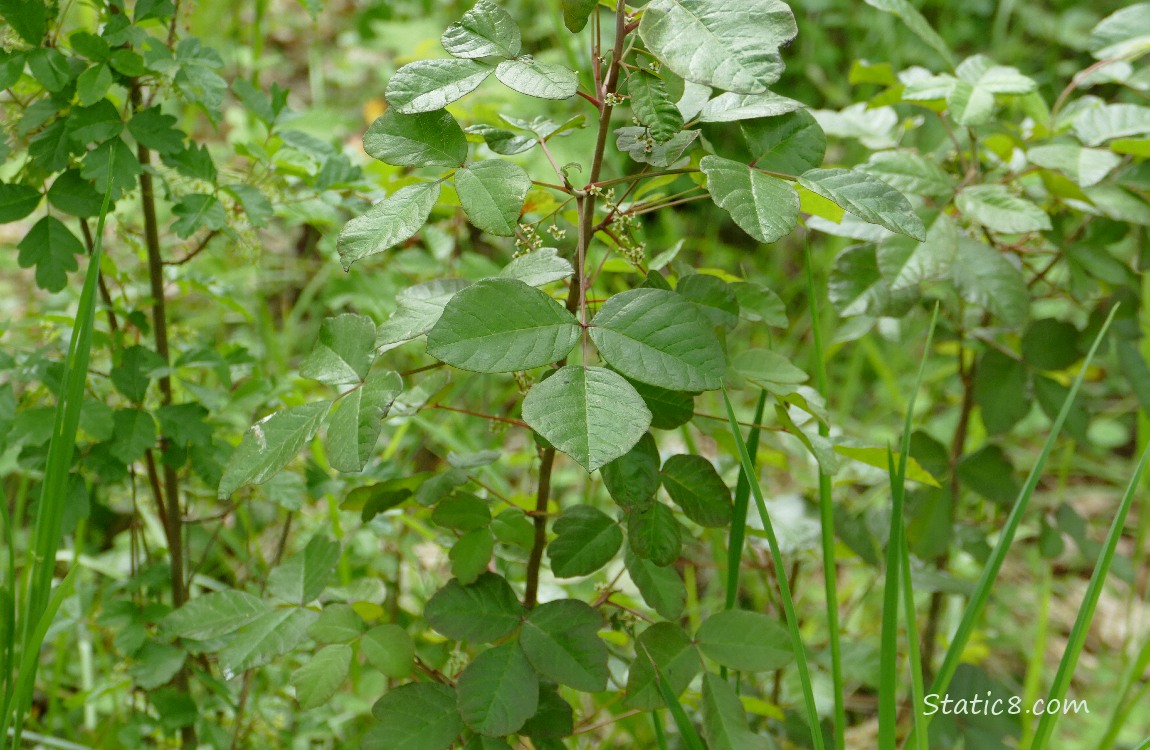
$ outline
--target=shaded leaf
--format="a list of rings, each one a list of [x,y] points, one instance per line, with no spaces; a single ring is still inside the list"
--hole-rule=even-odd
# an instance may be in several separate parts
[[[700,163],[700,168],[708,176],[707,188],[717,205],[727,211],[738,226],[760,242],[771,243],[789,234],[797,224],[799,212],[799,199],[793,188],[786,182],[741,163],[715,156],[705,156]]]
[[[490,649],[475,657],[460,675],[457,684],[459,710],[465,724],[474,731],[487,736],[505,736],[518,731],[537,710],[539,694],[538,678],[519,643],[511,642]]]
[[[428,335],[428,354],[457,368],[481,372],[509,372],[542,366],[562,359],[577,342],[581,330],[574,316],[547,294],[516,280],[491,278],[483,280],[460,291],[447,303],[440,318]]]
[[[523,401],[522,412],[524,421],[555,447],[573,458],[590,472],[626,453],[642,436],[650,425],[651,414],[640,396],[626,380],[616,373],[602,368],[569,365],[557,370],[549,377],[533,386]]]
[[[456,190],[461,204],[470,222],[485,232],[501,236],[512,236],[515,232],[527,193],[531,186],[531,179],[524,169],[508,161],[498,160],[487,160],[459,169],[454,176]]]
[[[226,499],[236,490],[249,483],[261,484],[282,469],[314,436],[329,408],[331,402],[323,401],[299,406],[289,407],[266,417],[255,424],[246,432],[226,468],[220,482],[218,493],[219,499]]]
[[[382,252],[403,242],[410,238],[423,227],[439,196],[441,186],[437,181],[406,186],[369,208],[366,213],[347,222],[338,238],[337,247],[343,267],[346,271],[355,261]]]
[[[724,355],[707,319],[689,302],[675,293],[657,289],[636,289],[611,296],[593,319],[590,334],[602,357],[622,374],[634,379],[671,390],[694,391],[711,390],[720,387],[726,367]]]
[[[364,150],[371,157],[395,166],[428,166],[461,167],[467,158],[468,148],[464,133],[454,118],[445,109],[406,115],[393,110],[389,110],[373,122],[363,137]]]
[[[746,0],[736,5],[710,0],[653,0],[645,9],[638,32],[649,50],[671,70],[686,80],[734,92],[761,93],[781,75],[783,68],[777,49],[795,37],[797,28],[792,12],[786,4],[777,0]]]
[[[547,554],[550,560],[553,574],[560,579],[588,575],[600,569],[614,558],[623,542],[623,533],[614,520],[604,513],[589,505],[575,505],[566,508],[554,524],[555,538],[547,545]]]
[[[453,579],[432,597],[425,606],[424,615],[431,627],[451,639],[476,642],[493,642],[507,635],[517,627],[523,614],[523,608],[507,581],[494,573],[483,573],[474,584],[466,586]]]
[[[607,645],[598,637],[598,631],[604,624],[601,615],[585,603],[572,598],[544,603],[532,610],[524,624],[519,640],[525,654],[539,673],[560,683],[584,692],[599,692],[606,689],[609,674]]]

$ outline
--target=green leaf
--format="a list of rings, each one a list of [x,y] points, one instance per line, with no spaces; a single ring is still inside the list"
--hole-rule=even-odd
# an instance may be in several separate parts
[[[521,33],[517,23],[506,10],[488,0],[479,0],[459,21],[452,24],[442,35],[441,44],[448,53],[459,58],[481,58],[495,56],[509,58],[517,56],[521,49]]]
[[[233,632],[271,611],[269,605],[254,595],[234,589],[227,589],[197,596],[169,614],[160,623],[161,632],[168,636],[205,641],[216,639]]]
[[[348,385],[361,383],[366,377],[374,359],[373,352],[376,332],[374,324],[369,317],[347,313],[334,317],[326,318],[321,325],[318,340],[300,366],[299,376],[332,385]]]
[[[616,147],[622,151],[627,152],[632,159],[640,163],[645,163],[657,168],[665,168],[680,160],[698,138],[700,131],[696,130],[681,131],[663,143],[656,143],[644,127],[616,127]]]
[[[516,280],[491,278],[483,280],[458,292],[446,305],[440,318],[428,335],[427,351],[430,355],[455,367],[480,372],[509,372],[539,367],[562,359],[577,342],[581,330],[574,316],[547,294]]]
[[[453,576],[465,585],[474,583],[477,579],[488,567],[494,550],[494,539],[490,530],[486,528],[471,530],[455,541],[449,552],[449,557]]]
[[[319,616],[318,612],[304,608],[292,607],[273,609],[261,615],[238,630],[228,644],[219,652],[219,663],[225,679],[229,679],[242,672],[265,664],[277,657],[289,652],[305,639],[309,628]]]
[[[644,383],[629,380],[628,382],[635,388],[652,414],[651,427],[663,430],[672,430],[690,422],[694,415],[694,394],[662,388]]]
[[[1027,394],[1028,372],[1023,363],[995,349],[987,349],[979,360],[974,383],[973,395],[974,401],[980,408],[983,423],[990,434],[1000,434],[1008,431],[1030,412],[1032,403]]]
[[[224,207],[216,197],[207,194],[193,193],[182,197],[172,208],[172,214],[179,217],[172,227],[181,238],[187,238],[200,229],[219,230],[227,226],[227,217]]]
[[[107,63],[99,63],[88,68],[77,77],[77,101],[82,106],[89,106],[103,99],[113,84],[113,78]]]
[[[11,184],[0,182],[0,223],[7,223],[19,220],[31,214],[39,204],[42,197],[41,192],[27,185],[17,184]]]
[[[934,197],[942,197],[949,196],[953,190],[953,180],[936,162],[921,155],[916,152],[904,149],[897,149],[877,152],[871,155],[867,163],[859,167],[859,170],[877,177],[901,192]]]
[[[836,259],[828,285],[828,295],[836,310],[845,317],[860,315],[902,315],[907,311],[918,290],[910,288],[893,291],[879,268],[876,250],[871,244],[849,246]]]
[[[642,436],[650,425],[651,414],[635,389],[617,373],[601,368],[568,365],[556,371],[549,377],[533,386],[523,401],[522,416],[529,426],[559,450],[570,456],[590,472],[626,453]]]
[[[1027,150],[1027,158],[1034,164],[1050,169],[1057,169],[1063,172],[1080,187],[1089,187],[1096,184],[1106,177],[1122,160],[1120,155],[1104,149],[1086,148],[1070,143],[1054,143],[1036,146]]]
[[[164,360],[155,351],[139,345],[133,345],[122,350],[117,364],[111,372],[111,380],[116,389],[127,398],[137,404],[143,401],[154,372],[166,366]]]
[[[338,602],[325,606],[318,619],[309,629],[309,636],[321,643],[346,643],[354,640],[362,635],[365,628],[363,620],[351,605]]]
[[[732,122],[764,118],[773,118],[796,111],[804,107],[801,102],[770,92],[758,94],[740,94],[728,92],[706,102],[703,106],[697,120],[705,123]]]
[[[54,47],[42,46],[29,51],[27,55],[27,61],[29,69],[35,79],[47,90],[54,93],[62,91],[71,79],[72,75],[67,57]]]
[[[925,43],[937,52],[947,64],[953,66],[953,56],[947,44],[943,39],[929,24],[919,11],[907,0],[865,0],[870,6],[892,14],[901,19],[908,28]]]
[[[659,674],[676,697],[683,692],[703,667],[698,652],[684,630],[673,623],[655,623],[638,636],[636,647],[636,658],[631,667],[626,685],[626,705],[632,708],[652,710],[663,706],[663,699],[656,683],[656,673],[651,661],[659,667]]]
[[[794,658],[786,628],[774,619],[761,613],[737,609],[730,609],[715,614],[705,620],[696,632],[696,642],[704,656],[724,666],[734,669],[754,672],[773,671],[789,664]]]
[[[609,675],[608,664],[608,649],[598,635],[598,630],[604,626],[601,615],[585,603],[571,598],[542,604],[532,610],[524,624],[519,641],[527,658],[539,673],[562,684],[583,692],[600,692],[606,689]]]
[[[85,179],[92,180],[98,193],[103,194],[111,188],[113,200],[136,187],[136,180],[142,169],[135,155],[123,140],[117,137],[103,143],[87,154],[81,163],[81,174]]]
[[[561,750],[561,746],[553,742],[546,742],[547,738],[553,740],[574,734],[574,712],[570,704],[560,696],[558,686],[552,683],[540,681],[539,706],[536,713],[525,724],[519,733],[538,741],[536,745],[540,750]],[[498,747],[487,745],[477,749],[469,746],[466,750],[511,750],[510,745],[504,745]]]
[[[956,205],[964,215],[993,231],[1007,233],[1020,233],[1051,230],[1051,224],[1048,216],[1041,208],[1029,201],[1012,194],[1006,186],[998,184],[983,184],[968,187],[959,192],[955,200]]]
[[[598,4],[598,0],[562,0],[562,8],[565,27],[572,33],[578,33],[585,27],[591,15],[595,10]]]
[[[725,527],[731,522],[732,498],[730,490],[720,477],[711,462],[701,456],[695,455],[678,454],[670,457],[665,461],[661,470],[662,484],[672,499],[683,511],[686,516],[699,525],[709,527]]]
[[[1088,48],[1096,59],[1128,58],[1150,52],[1150,3],[1135,3],[1116,11],[1102,20],[1091,30],[1088,42]]]
[[[556,248],[544,247],[513,259],[498,275],[502,278],[516,279],[532,286],[543,286],[550,283],[568,278],[574,274],[574,269],[570,261],[559,256]]]
[[[496,68],[495,73],[500,82],[515,91],[533,97],[558,100],[570,98],[576,94],[578,87],[578,78],[574,71],[559,65],[539,63],[527,56],[513,60],[502,61]]]
[[[314,436],[329,408],[331,402],[323,401],[288,408],[272,414],[253,425],[245,434],[223,474],[218,491],[218,498],[227,499],[236,490],[249,483],[262,483],[280,471]]]
[[[1075,119],[1073,127],[1075,135],[1088,146],[1097,146],[1109,140],[1134,136],[1144,136],[1150,134],[1150,107],[1132,104],[1119,103],[1088,108]]]
[[[305,605],[313,601],[322,594],[340,558],[342,550],[338,542],[329,539],[320,533],[311,538],[304,550],[293,555],[282,564],[272,569],[267,580],[268,591],[273,595],[294,604]]]
[[[500,236],[512,236],[515,232],[527,193],[531,186],[531,179],[525,170],[517,165],[504,160],[489,160],[456,170],[454,177],[456,190],[461,204],[470,222],[482,230]]]
[[[651,501],[660,486],[660,457],[656,443],[652,435],[648,431],[627,453],[602,467],[601,476],[604,485],[615,502],[625,509],[645,506]]]
[[[31,45],[39,45],[48,31],[49,15],[49,6],[41,0],[0,0],[0,13],[16,33],[26,42]]]
[[[101,100],[89,107],[76,107],[68,118],[68,137],[78,145],[101,144],[123,133],[124,125],[120,112],[110,101]],[[127,145],[122,143],[123,151],[129,151]],[[128,164],[133,158],[124,159],[124,164]],[[116,161],[120,160],[120,154],[116,153]]]
[[[18,82],[23,75],[26,59],[24,54],[18,52],[14,53],[2,50],[0,50],[0,89],[5,89],[10,88]],[[4,0],[0,0],[1,7]]]
[[[671,98],[661,78],[643,70],[632,73],[627,82],[627,89],[632,109],[641,124],[647,127],[655,141],[660,143],[665,142],[681,130],[684,124],[682,115]]]
[[[793,364],[790,360],[774,351],[759,349],[752,349],[738,355],[732,362],[732,369],[752,383],[777,395],[788,395],[795,390],[794,386],[804,383],[808,380],[807,374]]]
[[[35,275],[37,286],[51,292],[61,291],[67,285],[67,273],[78,269],[77,255],[84,253],[84,248],[80,241],[60,220],[50,216],[43,216],[28,232],[18,245],[19,250],[18,263],[22,268],[36,267]]]
[[[523,614],[523,608],[512,589],[505,579],[492,573],[483,573],[474,584],[465,586],[455,579],[451,581],[434,595],[425,606],[424,615],[431,627],[445,636],[454,640],[477,642],[494,642],[504,637],[518,627]]]
[[[1021,340],[1021,353],[1024,360],[1039,370],[1059,371],[1067,369],[1081,358],[1082,354],[1078,347],[1079,331],[1072,323],[1051,318],[1045,318],[1033,322],[1028,327]]]
[[[497,737],[511,734],[519,730],[537,710],[539,695],[539,680],[519,643],[511,642],[490,649],[477,656],[464,670],[457,682],[459,712],[468,728],[480,734]]]
[[[62,169],[68,165],[69,157],[75,150],[75,145],[70,135],[69,127],[73,119],[57,119],[42,130],[30,140],[28,147],[28,154],[35,165],[46,172],[52,172]]]
[[[118,409],[114,415],[114,428],[110,451],[113,456],[125,464],[130,464],[143,457],[147,450],[155,445],[156,437],[156,427],[154,419],[150,413],[137,409]]]
[[[895,189],[883,181],[864,172],[846,169],[810,169],[798,178],[800,184],[809,190],[831,201],[848,212],[867,222],[880,225],[894,232],[907,235],[921,241],[925,238],[925,227],[905,197]]]
[[[352,648],[344,643],[322,647],[301,667],[292,674],[291,681],[302,709],[308,710],[322,705],[332,698],[348,675],[353,654]]]
[[[138,688],[152,690],[169,682],[183,667],[189,652],[179,647],[148,641],[133,655],[137,663],[132,666],[129,672]]]
[[[639,34],[649,50],[673,72],[689,81],[738,93],[762,93],[780,77],[784,68],[777,50],[796,36],[797,28],[791,9],[780,0],[746,0],[735,5],[716,0],[654,0],[646,6],[639,28]]]
[[[622,374],[634,379],[671,390],[690,391],[714,390],[720,387],[727,367],[722,349],[705,316],[679,294],[657,289],[635,289],[611,296],[594,317],[590,334],[602,357]]]
[[[400,678],[408,676],[413,668],[415,653],[415,645],[409,633],[399,625],[389,623],[377,626],[368,631],[361,640],[360,648],[369,663],[387,677]]]
[[[600,569],[614,558],[623,543],[623,533],[613,519],[601,511],[589,505],[574,505],[565,509],[554,525],[556,536],[547,547],[547,554],[550,560],[553,574],[561,579],[588,575]]]
[[[902,237],[893,237],[879,244],[876,255],[880,272],[893,293],[917,289],[925,282],[945,278],[951,270],[959,245],[959,235],[956,223],[946,213],[940,213],[928,231],[925,240],[919,244]]]
[[[396,398],[403,392],[403,382],[398,373],[388,370],[378,370],[368,375],[362,386],[351,391],[338,402],[328,422],[327,457],[332,467],[341,472],[358,472],[362,470],[374,453],[383,422]]]
[[[750,729],[742,702],[729,683],[713,673],[707,672],[703,678],[702,701],[703,725],[703,735],[710,750],[766,750],[772,746],[766,738],[755,734]]]
[[[789,325],[785,305],[779,296],[772,290],[757,282],[749,281],[732,284],[739,307],[741,317],[753,322],[763,322],[772,327],[785,328]]]
[[[733,288],[726,282],[716,276],[706,273],[695,273],[680,279],[675,291],[688,299],[716,325],[731,329],[737,325],[739,318],[739,305]]]
[[[468,147],[465,135],[453,116],[444,109],[407,115],[389,109],[371,124],[363,138],[364,148],[368,155],[385,163],[400,166],[427,166],[461,167],[467,159]]]
[[[490,509],[487,503],[474,495],[467,493],[457,493],[441,500],[437,505],[431,517],[432,522],[439,526],[460,531],[469,531],[487,527],[491,524],[492,518]]]
[[[99,215],[102,204],[102,196],[96,190],[90,181],[82,177],[79,169],[72,168],[62,173],[56,178],[48,192],[49,203],[57,209],[71,215],[81,217],[92,217]],[[0,208],[0,214],[4,209]]]
[[[630,548],[637,556],[646,559],[659,566],[669,566],[677,560],[681,552],[683,531],[682,526],[668,507],[658,501],[646,508],[637,508],[629,512],[627,517],[628,537]]]
[[[963,457],[956,469],[957,477],[968,487],[984,497],[1005,507],[1011,507],[1018,496],[1020,488],[1013,476],[1014,468],[1000,446],[989,444],[974,453]]]
[[[474,90],[495,71],[492,67],[466,59],[435,59],[415,61],[400,68],[388,82],[385,96],[389,104],[405,115],[440,110]]]
[[[404,289],[396,295],[397,311],[378,328],[375,344],[377,348],[390,347],[395,344],[415,338],[428,332],[434,327],[448,301],[460,290],[468,286],[470,282],[462,279],[440,278]]]
[[[969,302],[989,310],[1009,326],[1020,326],[1025,323],[1029,313],[1030,298],[1026,282],[1020,270],[1007,260],[1003,253],[983,243],[961,238],[958,251],[951,269],[951,276],[961,295]]]
[[[381,724],[364,738],[363,750],[448,750],[463,731],[464,725],[457,707],[456,690],[450,686],[435,682],[422,682],[407,684],[390,690],[372,707],[372,714]]]
[[[728,212],[737,225],[759,242],[772,243],[789,234],[796,227],[799,214],[799,198],[792,186],[784,181],[741,163],[715,156],[705,156],[700,163],[700,168],[707,176],[707,188],[716,204]]]
[[[355,261],[382,252],[411,238],[423,227],[440,194],[440,182],[429,182],[405,186],[371,207],[366,213],[349,221],[344,227],[337,240],[337,247],[343,267],[346,271]]]
[[[686,601],[686,587],[673,566],[659,566],[636,555],[628,547],[623,555],[627,572],[645,602],[661,616],[668,620],[677,620],[682,616]]]
[[[763,120],[740,121],[740,126],[752,158],[758,168],[785,174],[798,175],[822,164],[826,148],[826,136],[813,115],[804,108],[784,115]]]

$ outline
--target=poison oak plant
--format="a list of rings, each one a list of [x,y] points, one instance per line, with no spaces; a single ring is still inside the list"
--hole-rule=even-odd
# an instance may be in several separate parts
[[[150,0],[58,5],[2,0],[0,218],[19,264],[46,293],[10,330],[38,343],[0,351],[0,470],[6,555],[0,555],[0,746],[24,725],[99,746],[276,747],[294,743],[415,750],[533,747],[846,748],[872,725],[865,747],[1048,747],[1073,719],[924,716],[927,692],[1066,695],[1109,572],[1135,582],[1144,557],[1119,545],[1127,515],[1141,518],[1134,549],[1143,549],[1150,525],[1118,457],[1145,447],[1150,386],[1144,313],[1150,111],[1142,103],[1150,5],[1136,4],[1100,22],[1087,41],[1096,62],[1072,77],[955,54],[922,16],[903,0],[872,0],[865,23],[892,13],[936,64],[899,70],[873,57],[850,68],[859,101],[843,111],[807,110],[793,81],[799,23],[779,0],[653,0],[645,5],[569,0],[537,7],[479,0],[444,31],[433,60],[409,57],[369,96],[383,111],[363,135],[364,171],[291,108],[287,87],[259,85],[270,2],[253,3],[258,49],[224,57],[184,31],[190,5]],[[1056,675],[1035,654],[1024,676],[985,660],[984,619],[1004,617],[999,580],[1011,554],[1057,558],[1066,535],[1095,568]],[[1088,480],[1126,486],[1104,545],[1092,540],[1080,515],[1040,485],[1049,463],[1067,477],[1081,460]],[[1099,748],[1113,749],[1138,704],[1150,650],[1136,635]],[[794,487],[817,502],[818,529],[809,540],[771,500]],[[34,326],[60,317],[77,332],[70,350]],[[806,271],[774,291],[755,279],[774,268]],[[79,310],[70,308],[82,254],[88,256]],[[229,270],[250,265],[257,283],[234,287]],[[1034,651],[1054,635],[1040,617]],[[355,16],[365,29],[381,10],[374,5]],[[308,277],[280,282],[288,261]],[[308,322],[319,307],[342,313]]]
[[[610,14],[591,3],[565,3],[565,24],[591,46],[591,68],[581,73],[526,53],[517,21],[498,5],[482,0],[445,31],[440,42],[450,57],[409,63],[386,83],[387,110],[364,134],[364,149],[375,159],[412,170],[409,182],[345,225],[337,245],[344,268],[367,274],[378,256],[418,235],[437,210],[461,210],[472,226],[492,237],[514,238],[516,257],[500,274],[477,281],[441,278],[402,292],[397,312],[380,326],[352,313],[329,319],[300,374],[333,386],[336,398],[283,409],[262,419],[245,436],[221,480],[220,498],[273,476],[324,428],[326,457],[334,469],[357,473],[374,460],[384,417],[409,391],[430,378],[424,394],[442,389],[442,374],[433,367],[405,379],[388,367],[386,351],[410,341],[456,372],[452,380],[516,377],[526,390],[515,427],[529,432],[537,448],[534,507],[491,511],[501,499],[458,469],[362,486],[347,501],[367,518],[410,502],[431,508],[430,522],[450,538],[451,579],[428,600],[421,615],[435,632],[459,645],[450,664],[435,669],[419,657],[406,630],[389,624],[360,637],[368,658],[396,678],[415,670],[422,679],[388,689],[372,711],[380,722],[363,746],[436,750],[463,736],[469,747],[504,746],[490,739],[524,735],[543,748],[574,732],[572,702],[620,691],[626,707],[643,712],[670,706],[686,742],[700,747],[677,697],[704,671],[703,735],[711,747],[739,748],[755,741],[732,683],[705,670],[776,671],[799,656],[810,737],[820,747],[823,739],[792,606],[787,612],[793,638],[769,615],[736,608],[713,613],[692,632],[679,625],[687,592],[674,566],[688,537],[732,522],[732,496],[710,459],[693,452],[668,454],[657,435],[690,422],[698,394],[719,389],[728,377],[770,394],[786,424],[828,463],[835,456],[825,435],[806,436],[788,416],[790,406],[825,422],[821,399],[794,365],[773,350],[742,350],[727,334],[745,321],[786,322],[776,296],[755,282],[732,283],[676,263],[673,286],[660,271],[674,260],[667,254],[647,259],[640,216],[708,196],[754,241],[772,244],[794,231],[804,210],[840,211],[921,241],[926,231],[906,198],[882,180],[861,171],[823,167],[823,132],[799,103],[769,90],[784,69],[780,49],[797,34],[791,10],[782,3],[655,2],[634,12],[621,3]],[[589,599],[539,600],[542,573],[565,579],[590,576],[623,554],[626,573],[651,609],[646,627],[611,617],[613,583]],[[461,123],[446,109],[490,79],[522,95],[565,103],[557,117]],[[213,598],[220,608],[266,618],[246,595],[221,591],[175,612],[181,635],[196,637]],[[615,505],[553,498],[555,464],[567,459],[587,470],[587,498],[600,483]],[[593,148],[580,162],[559,165],[548,144],[587,120],[594,133]],[[333,691],[349,668],[351,648],[333,643],[307,666]],[[716,153],[708,129],[724,138],[730,128],[743,131],[740,160]],[[602,271],[612,262],[637,269],[640,283],[623,289]],[[531,174],[513,156],[535,150],[545,154],[550,173]],[[525,562],[503,554],[521,535],[530,540]],[[313,622],[316,612],[302,608],[275,616]],[[484,403],[444,407],[482,413]],[[745,515],[747,487],[739,488]]]

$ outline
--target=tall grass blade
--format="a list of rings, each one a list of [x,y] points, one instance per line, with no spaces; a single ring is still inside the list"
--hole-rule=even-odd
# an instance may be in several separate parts
[[[746,520],[749,507],[750,487],[746,472],[740,467],[735,493],[732,522],[728,543],[727,577],[725,595],[725,609],[733,609],[737,600],[742,556],[745,540]],[[747,446],[753,462],[757,453],[761,432],[760,427],[751,427],[748,435]],[[767,397],[767,391],[761,391],[752,424],[758,425],[762,423]]]
[[[35,677],[44,636],[59,604],[61,591],[52,592],[56,555],[62,536],[62,522],[67,499],[71,468],[84,393],[86,386],[95,319],[97,293],[103,249],[103,232],[110,206],[111,188],[110,184],[104,198],[62,375],[63,390],[56,406],[54,423],[37,511],[29,562],[30,573],[27,596],[19,613],[21,636],[19,653],[20,673],[10,694],[5,695],[3,716],[0,716],[0,737],[6,737],[9,727],[13,727],[14,745],[19,745],[25,715],[31,704]]]
[[[827,625],[831,660],[831,670],[834,693],[834,740],[836,748],[845,748],[846,715],[845,710],[845,688],[842,675],[842,660],[838,611],[837,576],[837,564],[835,546],[834,512],[831,477],[820,469],[818,476],[820,523]],[[809,236],[804,245],[806,268],[806,277],[814,347],[816,388],[826,403],[830,403],[825,351],[823,342],[822,321],[813,275]],[[829,426],[820,421],[818,427],[819,436],[829,437]],[[749,451],[754,458],[756,449],[749,447]]]
[[[674,692],[670,688],[663,676],[658,665],[644,645],[643,649],[653,668],[657,687],[674,720],[684,744],[689,750],[707,750],[696,729],[690,720]]]
[[[1146,638],[1136,658],[1127,665],[1120,682],[1122,686],[1116,703],[1118,707],[1112,714],[1108,722],[1106,730],[1102,738],[1096,746],[1097,750],[1111,750],[1131,711],[1139,703],[1141,695],[1150,689],[1150,682],[1142,683],[1141,677],[1150,665],[1150,638]]]
[[[931,688],[933,694],[945,693],[990,596],[991,591],[1046,464],[1092,362],[1119,309],[1114,305],[1094,340],[1051,428],[1044,446],[1016,500],[997,542],[979,578],[973,593]],[[922,732],[928,728],[932,717],[924,717]]]
[[[739,429],[733,406],[724,387],[723,393],[730,429],[735,441],[743,468],[750,481],[750,487],[767,537],[773,565],[779,585],[781,598],[801,683],[808,722],[815,750],[824,750],[825,748],[811,681],[810,670],[802,640],[787,573],[775,532],[768,513],[762,491],[747,448]]]
[[[1045,705],[1057,703],[1060,707],[1069,687],[1077,662],[1085,643],[1088,629],[1093,617],[1125,526],[1126,519],[1150,457],[1149,447],[1143,453],[1129,482],[1091,576],[1087,591],[1081,604],[1066,647]],[[1031,750],[1043,750],[1051,736],[1060,713],[1047,711],[1042,715],[1031,746]]]
[[[910,438],[915,404],[920,390],[937,323],[938,309],[936,304],[931,320],[925,347],[905,414],[897,469],[888,450],[889,473],[892,497],[890,532],[888,537],[882,618],[880,669],[879,750],[895,750],[897,739],[898,655],[898,610],[902,592],[900,580],[903,569],[903,549],[905,545],[903,529],[906,472],[909,459]],[[912,641],[909,648],[914,651],[918,644]],[[909,606],[913,615],[913,598]],[[905,574],[909,576],[909,565]]]

